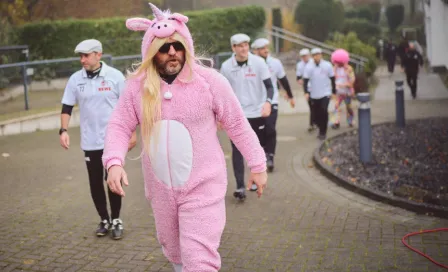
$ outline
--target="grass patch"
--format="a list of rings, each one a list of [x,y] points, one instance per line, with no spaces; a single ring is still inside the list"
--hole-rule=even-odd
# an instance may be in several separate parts
[[[61,109],[61,99],[63,95],[63,90],[55,90],[51,91],[30,91],[28,97],[29,110],[25,110],[25,100],[23,94],[16,97],[10,100],[0,103],[0,121],[3,121],[22,117],[56,110]]]
[[[445,70],[438,73],[446,87],[447,89],[448,87],[448,69],[445,69]]]

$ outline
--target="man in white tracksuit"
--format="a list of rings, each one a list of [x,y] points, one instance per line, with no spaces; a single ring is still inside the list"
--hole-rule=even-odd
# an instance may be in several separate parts
[[[123,91],[125,84],[125,77],[120,71],[101,61],[102,53],[102,45],[100,41],[93,39],[81,41],[75,48],[75,53],[79,54],[83,68],[71,75],[63,94],[62,103],[60,137],[60,144],[65,150],[70,148],[69,124],[73,107],[77,104],[79,108],[80,116],[81,148],[83,150],[88,173],[91,196],[101,220],[96,231],[97,237],[105,236],[110,230],[112,239],[121,239],[123,234],[123,223],[120,216],[122,197],[114,193],[108,188],[108,193],[111,210],[108,214],[106,196],[104,188],[104,182],[107,178],[107,171],[103,168],[102,159],[106,127],[110,117]],[[129,151],[136,145],[136,132],[134,131],[129,144]]]
[[[303,76],[305,68],[308,62],[313,61],[313,60],[310,55],[310,50],[306,48],[302,49],[301,49],[299,53],[301,60],[297,63],[296,68],[296,79],[299,85],[303,87]],[[309,125],[308,131],[311,132],[316,128],[316,122],[315,122],[310,98],[309,100],[308,98],[308,103],[310,112]],[[310,84],[308,84],[308,91],[310,91]]]
[[[276,144],[276,125],[278,114],[278,102],[279,92],[277,84],[279,80],[281,85],[286,90],[286,99],[290,102],[291,107],[295,107],[295,102],[283,65],[279,59],[272,57],[269,53],[269,40],[263,38],[259,38],[254,41],[251,46],[255,54],[263,58],[266,62],[271,73],[272,78],[271,78],[274,91],[271,114],[266,120],[266,127],[265,129],[266,135],[264,148],[267,156],[267,167],[269,172],[272,172],[274,168],[274,159]]]
[[[249,52],[249,47],[250,37],[245,34],[240,33],[232,36],[230,40],[234,54],[222,64],[220,71],[229,81],[242,107],[243,111],[251,126],[257,135],[261,145],[265,146],[265,135],[266,119],[271,113],[274,90],[268,65],[262,58]],[[245,200],[244,165],[244,159],[240,152],[232,142],[232,162],[237,185],[237,189],[233,195],[240,200]],[[256,185],[249,189],[256,192]]]
[[[326,139],[326,135],[328,124],[328,107],[331,95],[336,93],[335,79],[334,70],[332,64],[322,58],[322,50],[319,48],[315,48],[311,50],[314,61],[312,62],[308,62],[305,68],[303,79],[304,79],[304,87],[306,94],[306,98],[311,100],[313,114],[319,129],[318,139],[322,140]],[[310,91],[308,88],[308,83],[310,83]]]

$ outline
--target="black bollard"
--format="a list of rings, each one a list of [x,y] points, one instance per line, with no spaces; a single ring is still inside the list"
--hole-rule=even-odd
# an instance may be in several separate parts
[[[396,91],[395,89],[396,111],[396,123],[397,127],[405,128],[405,114],[404,93],[404,88],[403,86],[404,82],[402,81],[395,81]]]
[[[370,93],[358,93],[357,98],[360,103],[358,110],[358,120],[359,148],[360,158],[361,162],[366,163],[371,161],[372,157],[372,144],[371,121],[371,114],[370,97]]]

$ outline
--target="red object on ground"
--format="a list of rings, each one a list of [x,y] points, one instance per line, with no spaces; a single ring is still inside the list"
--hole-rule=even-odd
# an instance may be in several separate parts
[[[410,246],[405,240],[409,237],[414,236],[419,234],[435,232],[444,231],[448,231],[448,228],[441,228],[437,229],[429,230],[424,230],[419,232],[415,232],[407,234],[402,238],[402,243],[407,247],[413,251],[428,259],[435,264],[443,268],[448,269],[448,266],[440,263],[436,261],[427,255],[416,249]]]

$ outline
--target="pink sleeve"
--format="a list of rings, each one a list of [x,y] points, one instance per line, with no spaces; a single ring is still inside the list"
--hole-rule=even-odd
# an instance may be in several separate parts
[[[213,109],[216,115],[217,122],[220,122],[230,138],[246,160],[252,173],[260,173],[266,171],[266,156],[257,136],[251,127],[245,116],[238,100],[230,84],[226,78],[220,74],[213,74],[213,79],[214,81],[211,86],[211,90],[213,95]]]
[[[136,112],[135,97],[136,93],[138,93],[139,83],[137,80],[130,80],[126,82],[125,88],[118,102],[112,113],[107,126],[105,137],[105,142],[102,160],[105,168],[108,169],[114,165],[124,166],[125,162],[125,157],[128,151],[128,147],[130,139],[138,124],[138,120]]]

